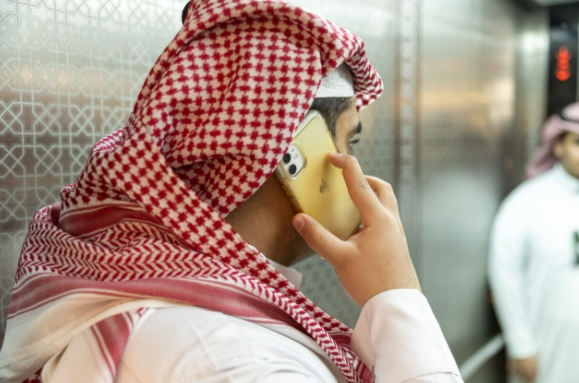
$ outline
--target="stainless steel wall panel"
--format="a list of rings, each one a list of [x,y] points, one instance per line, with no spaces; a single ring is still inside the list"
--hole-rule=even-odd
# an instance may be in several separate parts
[[[515,118],[517,129],[513,130],[505,141],[506,146],[511,146],[511,150],[503,150],[503,164],[505,179],[505,191],[509,191],[524,179],[524,170],[525,166],[540,143],[541,137],[541,130],[547,111],[548,78],[549,22],[546,10],[542,12],[528,13],[521,17],[516,54],[516,60],[517,108]],[[526,139],[517,140],[521,136]],[[514,146],[517,150],[512,150]]]
[[[397,167],[397,175],[394,186],[396,190],[401,218],[405,226],[405,231],[410,253],[417,268],[420,268],[417,247],[418,242],[417,237],[419,228],[418,221],[419,204],[417,202],[418,184],[417,180],[418,152],[416,144],[418,137],[419,111],[418,107],[419,93],[419,75],[418,71],[419,57],[418,47],[419,43],[419,0],[404,0],[400,2],[398,29],[399,33],[399,50],[397,100]]]
[[[525,142],[538,131],[543,115],[545,96],[545,70],[546,48],[538,44],[531,50],[521,47],[528,34],[540,35],[546,31],[546,15],[543,11],[532,14],[510,2],[494,0],[448,1],[421,1],[420,16],[419,62],[420,122],[417,142],[419,161],[417,181],[419,188],[418,240],[416,257],[423,290],[430,302],[458,362],[463,362],[487,341],[498,329],[488,297],[486,278],[486,258],[488,233],[496,210],[505,193],[523,178],[521,165],[526,157],[521,150]],[[496,377],[476,375],[476,381],[497,382]],[[519,166],[507,169],[505,158],[515,158]],[[533,74],[538,84],[527,85]],[[479,373],[485,375],[490,370],[484,369]]]
[[[146,76],[158,56],[180,28],[180,15],[184,1],[164,1],[118,0],[91,2],[76,0],[34,1],[0,0],[0,344],[3,338],[5,323],[16,263],[29,221],[38,209],[57,200],[62,186],[75,181],[93,144],[108,133],[121,127],[125,124]]]
[[[500,163],[497,159],[500,152],[500,132],[511,128],[515,102],[514,61],[517,19],[512,6],[505,1],[466,1],[459,7],[453,2],[422,2],[420,52],[420,100],[419,161],[420,204],[419,271],[423,288],[459,363],[466,359],[488,340],[489,336],[495,331],[486,295],[486,246],[489,226],[502,195]]]

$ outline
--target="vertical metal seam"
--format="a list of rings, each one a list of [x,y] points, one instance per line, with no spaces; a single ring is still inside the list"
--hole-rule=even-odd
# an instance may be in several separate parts
[[[420,218],[422,210],[422,198],[419,198],[418,191],[422,190],[420,174],[421,132],[420,87],[420,67],[421,37],[422,23],[420,23],[420,16],[422,1],[416,0],[415,11],[415,62],[414,66],[415,84],[414,113],[415,119],[414,134],[415,132],[414,145],[415,146],[414,157],[415,164],[414,171],[414,175],[415,179],[414,184],[414,204],[415,208],[414,213],[414,230],[415,244],[414,249],[416,252],[415,258],[417,262],[418,273],[423,273],[423,255],[418,253],[421,242],[421,234],[423,226],[419,224],[422,220]]]
[[[418,274],[421,275],[420,258],[418,251],[418,224],[417,220],[418,206],[417,190],[418,182],[417,172],[418,162],[418,78],[418,66],[419,0],[401,0],[400,5],[399,40],[398,95],[397,118],[397,170],[398,198],[400,202],[400,213],[404,223],[410,250]]]

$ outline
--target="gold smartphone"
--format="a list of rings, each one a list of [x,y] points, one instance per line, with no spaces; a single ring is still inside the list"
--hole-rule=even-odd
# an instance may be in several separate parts
[[[298,212],[303,212],[311,216],[337,237],[344,240],[348,238],[356,231],[360,224],[360,217],[359,212],[352,201],[342,174],[342,170],[332,165],[329,160],[329,153],[338,151],[329,129],[321,114],[316,111],[310,111],[298,128],[290,145],[282,161],[276,168],[275,173]]]

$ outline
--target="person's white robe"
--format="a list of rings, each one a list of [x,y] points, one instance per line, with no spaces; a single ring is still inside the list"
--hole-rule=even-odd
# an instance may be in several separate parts
[[[521,185],[511,193],[503,203],[496,217],[491,237],[489,267],[489,277],[499,320],[505,336],[508,356],[512,358],[523,358],[538,354],[539,362],[537,383],[564,383],[579,382],[579,266],[576,262],[575,232],[579,232],[579,180],[566,172],[561,165],[557,165],[554,169]]]
[[[284,325],[272,326],[261,325],[198,307],[175,305],[176,306],[148,310],[132,332],[123,355],[116,382],[121,383],[191,382],[202,383],[315,383],[345,382],[344,378],[322,350],[312,339],[295,329]],[[373,368],[378,383],[462,383],[457,366],[435,318],[425,297],[418,290],[392,290],[375,296],[364,306],[353,336],[352,347],[368,366]],[[50,361],[43,372],[44,381],[64,383],[82,381],[83,377],[107,376],[107,367],[98,363],[100,359],[91,356],[100,352],[91,331],[86,330],[74,339],[60,355]],[[273,265],[297,286],[302,278],[295,270]]]

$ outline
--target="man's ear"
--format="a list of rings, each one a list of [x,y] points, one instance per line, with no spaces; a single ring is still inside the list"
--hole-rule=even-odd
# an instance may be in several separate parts
[[[556,142],[553,149],[553,153],[557,159],[561,160],[564,157],[565,153],[564,141],[564,137],[560,137]]]

